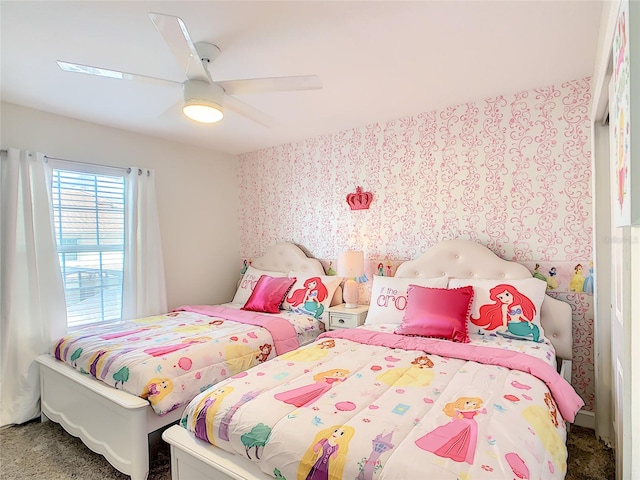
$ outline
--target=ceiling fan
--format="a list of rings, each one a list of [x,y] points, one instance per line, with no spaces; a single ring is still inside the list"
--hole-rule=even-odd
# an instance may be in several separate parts
[[[87,74],[123,80],[140,81],[174,87],[179,86],[183,88],[184,101],[182,109],[185,116],[202,123],[213,123],[222,119],[226,108],[269,128],[273,123],[273,119],[269,116],[232,96],[236,94],[242,94],[284,91],[321,89],[322,84],[318,76],[310,75],[213,81],[207,67],[220,53],[220,49],[215,45],[205,42],[193,43],[184,22],[179,17],[158,13],[149,13],[150,18],[162,36],[186,75],[186,80],[181,83],[174,81],[58,60],[58,64],[61,69],[68,72]]]

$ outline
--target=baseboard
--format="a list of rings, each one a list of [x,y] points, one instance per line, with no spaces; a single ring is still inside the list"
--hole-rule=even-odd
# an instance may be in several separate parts
[[[578,426],[595,430],[595,414],[594,412],[581,409],[576,415],[574,424]]]

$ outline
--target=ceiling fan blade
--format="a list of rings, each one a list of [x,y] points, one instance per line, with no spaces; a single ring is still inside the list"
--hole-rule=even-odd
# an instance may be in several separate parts
[[[273,118],[234,97],[225,95],[223,103],[224,108],[231,110],[247,118],[268,128],[271,128],[275,123]]]
[[[166,86],[182,86],[182,84],[168,80],[136,74],[97,67],[67,62],[58,60],[57,63],[60,68],[64,71],[75,73],[80,73],[98,76],[120,80],[126,80],[139,81]]]
[[[172,104],[165,109],[158,117],[161,118],[165,118],[169,121],[173,121],[177,118],[182,118],[182,108],[184,104],[183,99]]]
[[[179,17],[153,12],[148,15],[156,27],[161,34],[186,75],[188,79],[211,82],[208,72],[202,62],[194,44],[183,21]]]
[[[304,76],[292,76],[265,78],[243,79],[215,82],[224,88],[225,92],[230,95],[260,93],[284,91],[322,89],[322,83],[319,77],[315,75],[308,75]]]

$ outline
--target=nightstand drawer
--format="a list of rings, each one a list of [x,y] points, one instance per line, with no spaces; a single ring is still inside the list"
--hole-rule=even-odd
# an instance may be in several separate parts
[[[355,328],[359,326],[359,316],[350,314],[336,313],[331,312],[329,320],[329,329],[338,328]]]
[[[338,329],[355,328],[364,324],[367,314],[368,306],[364,305],[360,305],[354,308],[347,309],[344,304],[331,307],[327,310],[328,312],[329,319],[327,327],[328,330]]]

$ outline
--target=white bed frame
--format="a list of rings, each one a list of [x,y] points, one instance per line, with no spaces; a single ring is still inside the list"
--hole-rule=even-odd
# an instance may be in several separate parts
[[[481,244],[468,240],[448,240],[434,246],[417,259],[405,262],[398,267],[395,277],[436,277],[446,275],[451,278],[510,279],[529,278],[533,275],[526,267],[520,264],[503,260]],[[256,465],[244,457],[236,456],[196,438],[180,426],[174,426],[165,431],[161,437],[170,444],[171,456],[172,480],[201,480],[210,479],[221,480],[225,479],[242,480],[274,480],[259,469]],[[541,320],[545,333],[555,348],[559,363],[559,372],[570,382],[572,347],[572,316],[571,307],[566,303],[546,296],[541,309]]]
[[[49,355],[43,355],[37,358],[40,369],[41,403],[41,421],[51,420],[62,425],[67,432],[79,438],[93,451],[102,455],[119,471],[131,476],[132,480],[146,480],[149,470],[149,434],[177,422],[181,417],[182,409],[178,409],[164,416],[157,416],[148,401],[123,391],[118,390],[79,372]],[[282,242],[271,246],[262,257],[252,260],[252,266],[259,269],[287,273],[292,270],[325,276],[323,265],[316,259],[307,257],[301,249],[292,243]],[[340,301],[342,295],[338,292],[333,301]]]

